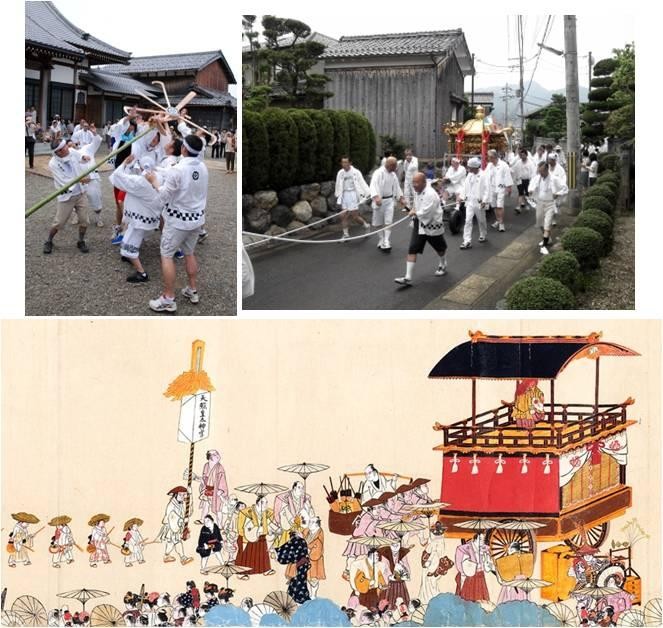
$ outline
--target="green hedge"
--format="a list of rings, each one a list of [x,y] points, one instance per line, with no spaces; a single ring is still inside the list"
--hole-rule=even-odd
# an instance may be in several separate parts
[[[243,115],[242,165],[242,178],[243,190],[252,191],[263,189],[269,184],[269,142],[266,128],[261,114],[245,111]]]
[[[602,102],[606,100],[612,93],[612,89],[609,87],[601,87],[594,89],[590,90],[588,94],[588,100],[591,102]]]
[[[508,291],[506,297],[508,309],[515,310],[560,310],[573,309],[575,305],[575,299],[570,289],[559,281],[546,277],[533,276],[522,279],[515,283]]]
[[[611,252],[613,245],[613,235],[614,223],[610,216],[606,213],[597,209],[586,209],[579,214],[574,224],[575,227],[586,227],[592,229],[600,234],[603,240],[603,244],[602,255],[605,256]]]
[[[339,168],[341,155],[350,155],[354,164],[363,174],[367,174],[375,165],[376,135],[371,125],[363,114],[345,111],[268,108],[258,112],[245,110],[243,116],[243,148],[242,175],[243,191],[248,194],[268,187],[278,191],[292,185],[333,180]]]
[[[298,167],[295,181],[299,184],[311,183],[315,181],[317,172],[316,165],[316,157],[318,149],[318,141],[316,128],[314,123],[306,111],[294,109],[288,112],[290,118],[294,121],[297,126],[298,132]]]
[[[574,255],[567,251],[559,251],[549,255],[544,258],[539,267],[538,273],[540,276],[559,281],[573,291],[580,285],[579,279],[581,275],[579,263]]]
[[[602,173],[607,170],[618,172],[620,168],[621,162],[619,155],[612,153],[601,153],[598,155],[599,167],[599,171]]]
[[[341,156],[350,154],[350,141],[348,123],[347,119],[343,112],[339,111],[329,111],[330,119],[332,123],[334,131],[334,140],[333,145],[332,160],[335,168],[339,168]]]
[[[315,125],[318,142],[317,153],[315,159],[316,181],[325,181],[333,178],[335,166],[333,162],[333,151],[334,131],[332,123],[327,111],[323,110],[306,110]]]
[[[566,230],[561,239],[563,248],[573,254],[578,261],[582,270],[599,268],[599,258],[604,248],[603,237],[596,231],[587,227],[573,227]]]
[[[582,198],[582,210],[598,210],[605,213],[607,215],[612,215],[614,212],[614,204],[609,201],[608,199],[601,196],[588,196]]]
[[[586,190],[583,195],[583,199],[590,197],[602,197],[610,201],[614,206],[617,196],[610,186],[603,184],[595,184]]]
[[[590,87],[595,88],[608,87],[612,87],[613,78],[609,76],[603,76],[599,77],[596,77],[592,79],[590,83]]]
[[[611,58],[606,58],[596,62],[593,68],[593,75],[596,77],[600,76],[604,76],[612,74],[616,69],[618,65],[617,59]]]
[[[295,183],[299,165],[298,132],[297,126],[289,114],[284,109],[270,108],[264,111],[263,116],[269,139],[269,184],[271,188],[278,190],[291,186]]]
[[[605,182],[614,182],[618,187],[621,183],[621,178],[618,173],[608,170],[602,173],[597,179],[597,184],[601,184]]]

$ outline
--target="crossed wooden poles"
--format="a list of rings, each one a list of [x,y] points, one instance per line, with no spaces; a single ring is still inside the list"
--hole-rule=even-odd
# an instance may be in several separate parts
[[[184,121],[189,125],[193,126],[209,135],[213,140],[209,145],[213,144],[216,138],[207,130],[190,121],[187,117],[179,113],[197,94],[191,90],[174,108],[171,104],[164,83],[158,80],[152,82],[161,86],[168,107],[164,107],[137,89],[137,94],[161,109],[157,111],[148,109],[134,109],[135,112],[148,113],[159,115],[167,114],[166,121],[178,119]],[[25,216],[27,218],[74,185],[89,175],[129,146],[152,131],[152,122],[150,122],[150,128],[141,133],[114,150],[101,160],[90,167],[77,177],[35,204],[26,211]],[[130,107],[125,106],[124,110],[129,116]]]

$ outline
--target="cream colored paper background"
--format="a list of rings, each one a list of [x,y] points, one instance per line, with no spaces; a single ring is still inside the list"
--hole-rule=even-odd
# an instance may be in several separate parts
[[[601,360],[601,402],[621,402],[630,395],[637,399],[629,414],[639,423],[629,429],[628,483],[634,487],[634,507],[613,524],[608,540],[623,537],[618,528],[635,516],[652,536],[636,547],[634,566],[641,575],[645,600],[661,590],[660,499],[660,323],[656,321],[313,321],[35,320],[4,322],[2,326],[2,470],[3,582],[8,588],[8,606],[19,594],[35,594],[49,607],[62,604],[54,594],[78,587],[97,588],[113,593],[106,601],[121,607],[122,594],[146,584],[146,590],[181,592],[189,578],[202,585],[198,559],[187,567],[162,563],[159,544],[146,548],[147,564],[126,569],[116,548],[111,548],[112,565],[89,568],[86,554],[76,553],[76,562],[57,571],[49,566],[49,528],[38,536],[32,566],[7,570],[5,546],[13,511],[29,510],[45,521],[58,514],[70,514],[76,540],[83,547],[90,529],[84,524],[93,513],[107,512],[116,528],[111,538],[118,543],[123,522],[134,515],[144,519],[143,535],[153,538],[158,530],[170,487],[181,483],[189,448],[176,440],[178,406],[161,395],[169,382],[189,366],[191,342],[198,337],[206,342],[205,367],[217,389],[213,397],[210,438],[196,447],[195,470],[200,473],[208,447],[221,450],[230,486],[260,481],[289,484],[295,479],[275,467],[304,460],[332,465],[329,472],[310,477],[308,487],[326,530],[327,505],[321,483],[372,462],[381,469],[430,478],[433,497],[440,493],[441,455],[431,450],[442,438],[430,428],[436,420],[446,424],[470,415],[470,382],[427,380],[428,371],[450,348],[466,340],[469,328],[492,334],[581,334],[602,330],[605,338],[638,350],[642,357]],[[579,360],[561,374],[556,385],[556,401],[593,402],[594,364]],[[344,538],[326,532],[327,580],[320,586],[320,595],[345,604],[350,589],[341,578]],[[271,589],[285,589],[282,566],[274,577],[254,576],[247,582],[234,581],[237,603],[245,594],[259,600]],[[493,408],[513,393],[514,382],[479,382],[478,410]],[[413,569],[412,596],[418,595],[420,547],[411,554]],[[442,589],[453,591],[454,568],[442,581]],[[447,554],[453,558],[457,540],[447,540]],[[489,577],[491,593],[495,602],[499,586]],[[192,539],[187,551],[197,558]]]

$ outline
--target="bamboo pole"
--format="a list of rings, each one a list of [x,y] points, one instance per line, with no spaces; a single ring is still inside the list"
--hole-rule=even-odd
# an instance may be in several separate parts
[[[89,168],[76,178],[59,189],[49,195],[28,209],[25,214],[25,218],[27,218],[48,203],[90,174],[130,145],[154,130],[151,128],[137,135],[132,139],[110,153],[104,158]]]
[[[197,373],[202,371],[205,342],[200,340],[196,340],[192,343],[191,364],[191,370]],[[194,455],[195,443],[191,441],[190,445],[188,469],[186,510],[185,519],[188,521],[191,514],[191,491],[193,471]]]

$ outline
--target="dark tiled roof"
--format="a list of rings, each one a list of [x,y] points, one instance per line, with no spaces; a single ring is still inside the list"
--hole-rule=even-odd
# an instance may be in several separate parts
[[[227,92],[194,86],[194,90],[200,93],[200,95],[192,99],[187,106],[223,107],[224,106],[236,108],[237,104],[236,98]],[[183,98],[184,94],[180,95],[170,95],[170,99],[172,103],[176,103]],[[155,100],[165,106],[165,99],[162,97]]]
[[[81,72],[81,78],[101,91],[108,92],[131,95],[136,95],[136,89],[152,94],[161,93],[158,89],[127,76],[104,72],[97,70],[92,70],[85,72]]]
[[[337,40],[316,31],[313,31],[308,37],[298,40],[301,42],[312,41],[324,44],[326,46],[330,46],[338,42]],[[278,39],[280,48],[287,47],[291,45],[294,39],[294,35],[288,35]],[[250,53],[250,45],[243,45],[242,53]],[[265,42],[260,42],[263,47]]]
[[[439,53],[454,49],[456,45],[462,41],[462,30],[456,28],[455,30],[384,34],[363,36],[344,36],[335,44],[330,45],[320,57],[324,59],[373,56],[428,54]]]
[[[130,53],[114,47],[86,33],[66,19],[58,10],[52,2],[36,2],[25,2],[25,36],[26,44],[40,45],[46,48],[64,52],[73,55],[78,55],[80,59],[87,55],[93,59],[118,62],[124,62],[129,59]]]
[[[205,52],[135,57],[130,60],[129,65],[112,64],[103,67],[103,71],[137,75],[168,71],[198,71],[216,60],[220,60],[226,72],[230,83],[236,83],[234,76],[228,65],[223,53],[219,50]]]

